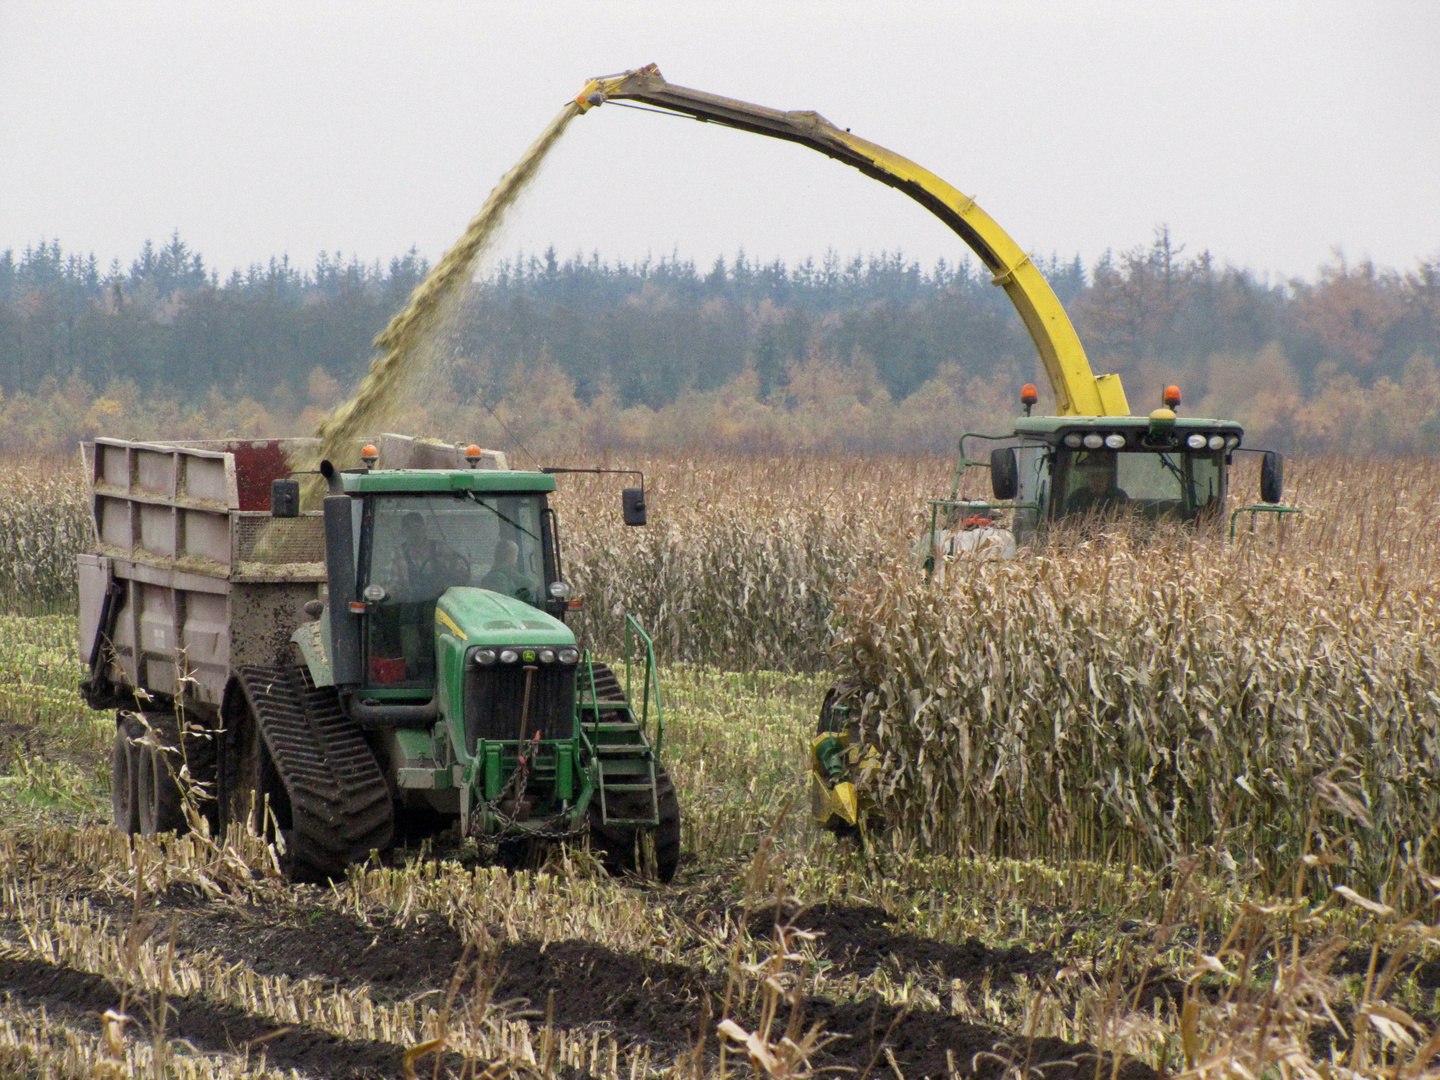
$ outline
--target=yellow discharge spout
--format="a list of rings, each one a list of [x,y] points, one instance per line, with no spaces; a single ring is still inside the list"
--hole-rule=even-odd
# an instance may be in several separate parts
[[[1129,415],[1129,407],[1118,375],[1095,376],[1074,327],[1054,291],[1026,253],[970,197],[912,161],[837,127],[815,112],[777,110],[669,84],[654,65],[589,80],[573,100],[581,113],[610,100],[634,100],[709,122],[806,145],[907,194],[940,218],[973,250],[1014,305],[1035,344],[1055,397],[1057,415],[1102,416]]]

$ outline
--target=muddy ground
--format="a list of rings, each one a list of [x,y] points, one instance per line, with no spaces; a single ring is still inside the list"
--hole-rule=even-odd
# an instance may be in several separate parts
[[[383,914],[363,919],[318,902],[260,909],[202,898],[182,888],[152,901],[163,938],[172,933],[181,955],[208,953],[267,975],[317,978],[337,988],[368,987],[375,1001],[391,1001],[446,994],[467,950],[452,926],[433,915],[401,926]],[[523,941],[497,945],[483,958],[480,977],[492,983],[491,998],[530,1013],[538,1026],[548,1011],[559,1028],[602,1028],[630,1044],[649,1044],[658,1063],[692,1050],[703,1037],[707,1058],[717,1053],[714,1023],[723,1014],[724,975],[578,940]],[[804,1027],[817,1023],[834,1038],[811,1060],[817,1068],[894,1076],[889,1057],[906,1078],[946,1075],[952,1062],[961,1075],[1000,1076],[1008,1062],[1029,1063],[1042,1076],[1056,1080],[1094,1076],[1097,1063],[1091,1048],[1050,1039],[1034,1040],[935,1010],[900,1011],[878,999],[842,1002],[812,998],[805,1003]],[[934,979],[998,985],[1019,976],[1044,976],[1056,967],[1049,955],[1020,949],[990,950],[974,939],[958,945],[894,932],[889,917],[878,908],[828,905],[782,916],[794,925],[817,933],[816,948],[841,973],[869,974],[882,964],[897,965]],[[320,1078],[401,1077],[404,1046],[349,1040],[301,1025],[282,1025],[225,1004],[194,997],[169,1000],[165,1033],[205,1052],[263,1055],[270,1067],[293,1068]],[[0,959],[0,992],[29,1007],[42,1007],[98,1032],[101,1013],[120,1004],[119,991],[107,978],[29,959]],[[84,898],[123,921],[131,915],[131,901],[120,895],[88,891]],[[774,932],[774,912],[752,915],[746,925],[751,936],[769,938]],[[1127,1080],[1148,1080],[1153,1070],[1134,1061],[1122,1063],[1119,1075]],[[146,1003],[129,1002],[142,1034],[149,1015]],[[730,1012],[741,1024],[754,1020],[744,1009]]]

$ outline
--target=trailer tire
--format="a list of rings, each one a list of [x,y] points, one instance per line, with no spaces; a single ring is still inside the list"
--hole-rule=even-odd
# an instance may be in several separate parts
[[[150,736],[135,746],[138,752],[136,760],[137,781],[135,790],[140,834],[153,835],[171,831],[181,833],[189,831],[179,777],[184,761],[181,752],[181,735],[174,715],[167,713],[149,713],[144,717],[150,728]]]
[[[112,747],[112,810],[115,827],[123,834],[134,835],[140,831],[138,792],[138,761],[141,749],[137,742],[143,735],[143,723],[133,714],[122,712],[117,717],[115,740]]]

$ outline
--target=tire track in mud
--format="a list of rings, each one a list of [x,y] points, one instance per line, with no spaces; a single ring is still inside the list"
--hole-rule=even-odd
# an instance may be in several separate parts
[[[436,918],[402,925],[383,917],[369,922],[327,907],[289,909],[279,922],[276,911],[181,902],[175,931],[178,950],[215,953],[227,963],[242,962],[260,974],[319,979],[344,988],[367,986],[376,1001],[445,993],[464,955],[464,941],[447,922]],[[575,1029],[600,1025],[623,1042],[643,1042],[665,1053],[686,1053],[704,1034],[711,1056],[716,1049],[713,1024],[722,1014],[725,977],[709,970],[573,939],[555,942],[521,941],[500,945],[486,961],[494,1001],[519,1003],[537,1023],[551,1008],[557,1027]],[[816,1068],[889,1069],[881,1048],[888,1047],[906,1078],[947,1075],[952,1057],[960,1075],[998,1078],[1008,1067],[1030,1067],[1047,1080],[1075,1080],[1111,1070],[1108,1058],[1087,1045],[1027,1038],[936,1010],[903,1011],[876,999],[840,1003],[816,997],[806,1002],[803,1028],[817,1022],[836,1037],[811,1059]],[[918,967],[968,981],[1006,982],[1016,975],[1053,971],[1053,957],[1020,949],[989,950],[976,941],[953,944],[891,932],[890,919],[881,909],[827,905],[794,915],[794,924],[825,933],[816,943],[842,970],[868,975],[893,955],[908,969]],[[1122,1080],[1149,1080],[1155,1073],[1141,1062],[1126,1061],[1117,1073]],[[755,915],[747,929],[757,938],[770,936],[774,914]]]
[[[403,1047],[388,1043],[347,1039],[326,1031],[304,1025],[285,1024],[248,1013],[242,1009],[194,996],[173,996],[166,999],[165,1038],[185,1040],[203,1053],[264,1055],[269,1066],[340,1080],[362,1080],[402,1076]],[[29,1007],[43,1006],[50,1012],[100,1034],[100,1014],[120,1006],[121,993],[106,977],[39,960],[0,955],[0,992]],[[143,1005],[149,995],[137,995],[131,999],[130,1012],[140,1032],[148,1029]]]
[[[839,972],[867,976],[894,959],[903,969],[938,972],[943,978],[977,982],[988,976],[994,985],[1009,985],[1016,975],[1052,974],[1061,966],[1048,951],[1032,952],[1016,945],[1004,950],[990,949],[973,936],[958,944],[893,931],[894,918],[880,908],[867,905],[822,904],[799,910],[766,911],[753,915],[747,928],[752,938],[768,938],[777,923],[823,935],[814,942],[815,949],[830,959]]]

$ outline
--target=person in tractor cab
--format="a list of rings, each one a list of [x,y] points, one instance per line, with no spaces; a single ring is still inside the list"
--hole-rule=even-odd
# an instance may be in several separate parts
[[[1117,453],[1107,449],[1079,453],[1072,465],[1068,496],[1064,507],[1067,515],[1111,511],[1129,502],[1129,497],[1117,484]]]
[[[404,513],[401,523],[401,543],[395,553],[392,568],[392,580],[400,584],[408,595],[416,598],[437,596],[451,585],[464,585],[469,583],[471,569],[467,560],[442,542],[428,536],[423,516],[418,511]]]
[[[531,601],[531,593],[525,577],[518,570],[518,546],[512,539],[500,538],[495,545],[491,568],[480,581],[480,587],[526,601]]]

